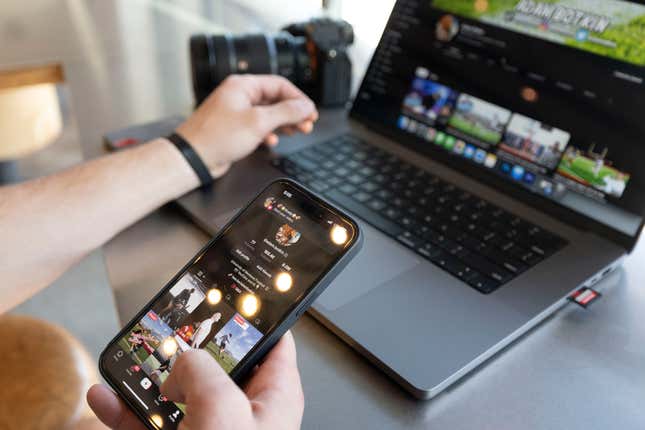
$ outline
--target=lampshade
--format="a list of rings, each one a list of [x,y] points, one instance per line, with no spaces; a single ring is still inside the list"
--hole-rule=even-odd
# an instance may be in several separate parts
[[[62,133],[62,119],[56,87],[56,83],[62,81],[62,71],[59,65],[52,65],[36,68],[32,68],[0,72],[0,160],[14,160],[30,154],[50,144]]]

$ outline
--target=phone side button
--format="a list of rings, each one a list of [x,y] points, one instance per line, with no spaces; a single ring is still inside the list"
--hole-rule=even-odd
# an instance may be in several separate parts
[[[305,312],[309,307],[310,303],[311,302],[306,302],[308,303],[303,303],[300,307],[296,312],[296,319],[300,318]]]

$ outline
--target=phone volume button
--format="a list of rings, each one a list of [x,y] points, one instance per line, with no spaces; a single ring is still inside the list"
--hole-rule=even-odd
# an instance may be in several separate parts
[[[309,303],[303,303],[297,311],[296,314],[296,318],[300,318],[302,316],[309,306]]]
[[[307,311],[307,310],[312,304],[318,296],[320,294],[315,294],[315,295],[304,302],[302,304],[300,308],[297,312],[297,318],[298,318]]]

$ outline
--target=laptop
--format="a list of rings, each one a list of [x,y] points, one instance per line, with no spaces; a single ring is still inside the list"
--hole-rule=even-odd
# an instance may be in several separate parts
[[[314,134],[285,139],[277,151],[262,149],[237,164],[209,190],[196,191],[179,200],[179,204],[201,227],[214,234],[234,212],[271,179],[288,175],[356,216],[365,232],[364,249],[311,308],[310,314],[417,397],[431,399],[562,307],[576,290],[593,285],[615,269],[633,248],[643,227],[645,184],[642,162],[645,158],[645,100],[643,40],[631,36],[645,16],[645,6],[635,2],[612,0],[542,1],[397,0],[350,111],[323,111]]]

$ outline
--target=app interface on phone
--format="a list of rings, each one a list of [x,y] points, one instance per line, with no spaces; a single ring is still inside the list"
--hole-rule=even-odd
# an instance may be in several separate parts
[[[224,233],[212,246],[202,253],[190,267],[128,329],[125,335],[109,348],[104,364],[123,393],[149,417],[152,424],[159,429],[175,429],[183,416],[184,406],[169,401],[160,394],[159,387],[168,376],[176,360],[183,352],[197,348],[206,350],[223,369],[230,373],[244,358],[292,309],[314,285],[316,280],[328,270],[349,248],[356,235],[353,225],[343,218],[322,207],[287,183],[280,182],[269,187]]]

